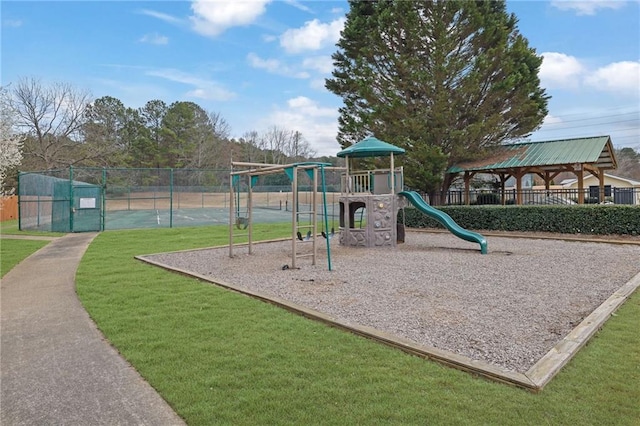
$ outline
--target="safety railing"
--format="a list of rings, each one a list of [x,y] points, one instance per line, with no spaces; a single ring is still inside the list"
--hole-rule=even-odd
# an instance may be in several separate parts
[[[371,172],[369,171],[359,172],[355,172],[351,173],[348,177],[343,174],[342,179],[341,192],[346,193],[369,193],[371,186]]]
[[[392,184],[391,183],[391,174],[389,169],[373,169],[375,170],[357,171],[351,171],[348,176],[344,172],[341,177],[341,192],[355,194],[382,194],[391,193]],[[394,185],[396,190],[392,192],[398,192],[402,191],[403,185],[403,167],[395,168]]]

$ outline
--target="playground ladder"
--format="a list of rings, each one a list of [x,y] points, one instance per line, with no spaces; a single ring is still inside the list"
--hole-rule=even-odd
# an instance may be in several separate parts
[[[317,168],[312,168],[312,176],[313,188],[311,204],[311,211],[298,212],[298,175],[295,167],[292,174],[293,197],[292,218],[294,231],[292,241],[292,268],[297,268],[297,258],[312,257],[312,265],[316,265],[317,249],[317,183],[318,179],[317,172]],[[296,235],[308,235],[306,231],[310,231],[310,240],[312,244],[312,249],[311,253],[298,254],[297,245],[301,242]],[[301,225],[299,219],[301,215],[311,215],[310,220],[308,225]]]

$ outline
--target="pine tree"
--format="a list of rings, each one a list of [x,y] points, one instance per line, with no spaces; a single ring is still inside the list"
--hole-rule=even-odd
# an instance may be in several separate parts
[[[406,149],[407,153],[404,159],[406,183],[415,189],[431,193],[447,190],[452,181],[443,172],[453,164],[482,157],[494,147],[525,137],[540,126],[547,112],[548,97],[539,85],[538,73],[542,60],[518,31],[516,17],[507,13],[504,1],[386,1],[350,1],[350,8],[334,60],[333,78],[326,80],[326,88],[343,99],[344,105],[340,110],[338,140],[344,148],[370,134]]]

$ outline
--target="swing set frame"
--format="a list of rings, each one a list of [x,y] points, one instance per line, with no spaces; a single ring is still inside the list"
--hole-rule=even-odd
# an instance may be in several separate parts
[[[229,232],[229,256],[233,257],[234,246],[241,244],[233,242],[236,237],[248,237],[248,253],[252,254],[253,239],[252,226],[252,189],[261,175],[275,174],[284,172],[290,179],[292,186],[292,249],[291,269],[297,269],[297,259],[303,257],[312,257],[312,265],[316,264],[318,246],[317,242],[318,236],[318,185],[321,184],[322,191],[323,221],[323,229],[328,230],[327,206],[325,176],[325,170],[344,170],[344,168],[333,166],[329,163],[313,162],[304,162],[281,165],[232,161],[230,177]],[[311,211],[300,212],[298,202],[298,174],[301,170],[305,171],[311,180],[313,188],[311,206]],[[249,177],[246,217],[240,217],[239,198],[241,179],[244,175]],[[298,239],[301,229],[308,229],[312,246],[312,253],[299,254],[297,244],[305,242]],[[332,271],[329,236],[327,232],[326,239],[328,270]],[[307,213],[311,217],[307,225],[300,225],[299,216]],[[234,229],[246,231],[246,233],[238,234]]]

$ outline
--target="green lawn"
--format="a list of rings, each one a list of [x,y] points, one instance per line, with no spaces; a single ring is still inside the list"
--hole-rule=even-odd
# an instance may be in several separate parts
[[[63,233],[53,232],[31,231],[19,231],[19,224],[17,219],[7,221],[0,222],[0,234],[11,235],[20,235],[43,236],[60,236],[64,235]]]
[[[110,341],[190,425],[227,424],[512,424],[638,425],[640,420],[640,295],[636,293],[616,314],[601,331],[540,394],[492,382],[399,351],[295,315],[254,299],[136,261],[134,255],[226,244],[228,228],[218,227],[104,232],[92,243],[79,268],[77,280],[79,298]],[[256,227],[256,238],[272,238],[290,232],[287,224]]]
[[[34,240],[25,240],[3,239],[0,242],[0,277],[4,276],[11,269],[29,255],[48,244],[48,241]],[[18,230],[18,220],[11,220],[9,221],[0,222],[0,234],[11,235],[19,235],[58,236],[63,234],[55,233],[26,233]]]
[[[102,232],[90,246],[79,269],[77,279],[78,292],[83,304],[111,342],[190,425],[207,424],[514,424],[639,425],[640,419],[640,334],[640,294],[634,294],[596,336],[540,394],[491,382],[390,348],[295,315],[268,304],[136,261],[134,255],[226,244],[228,229],[223,227]],[[39,247],[26,247],[34,241],[2,240],[2,273],[11,268],[5,250],[18,260]],[[286,224],[256,227],[256,238],[266,239],[286,235],[290,228]]]
[[[14,240],[4,239],[0,241],[0,277],[2,277],[10,270],[24,259],[39,249],[48,244],[48,241],[34,240]]]

